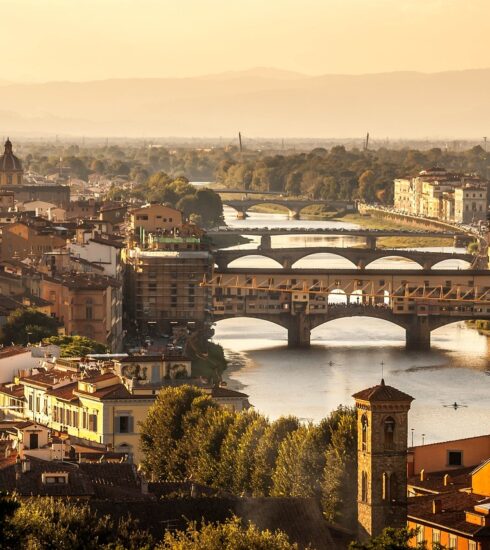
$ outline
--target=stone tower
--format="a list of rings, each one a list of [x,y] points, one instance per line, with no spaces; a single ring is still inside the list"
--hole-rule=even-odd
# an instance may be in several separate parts
[[[407,458],[408,412],[413,398],[395,388],[388,386],[381,379],[381,384],[361,391],[353,395],[356,403],[358,434],[358,537],[362,540],[372,536],[376,536],[386,527],[406,527],[407,505]]]
[[[4,146],[5,147],[4,154],[0,158],[0,185],[22,185],[23,181],[23,170],[21,162],[13,153],[13,149],[11,141],[8,138]]]

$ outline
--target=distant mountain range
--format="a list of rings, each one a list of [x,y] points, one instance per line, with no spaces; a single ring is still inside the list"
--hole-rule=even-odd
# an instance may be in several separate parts
[[[362,136],[368,131],[377,138],[475,138],[490,134],[490,69],[445,72],[429,74],[413,72],[399,72],[375,74],[310,76],[269,68],[258,68],[240,72],[234,71],[205,76],[184,78],[113,79],[85,82],[12,83],[0,80],[0,134],[20,134],[152,137],[233,136],[240,130],[246,135],[257,137],[308,137],[321,138]]]

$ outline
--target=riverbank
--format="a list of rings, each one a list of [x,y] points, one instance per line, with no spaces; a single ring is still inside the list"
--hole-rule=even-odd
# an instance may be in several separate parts
[[[415,241],[413,237],[381,237],[377,239],[377,247],[382,248],[396,248],[431,247],[453,247],[453,238],[417,237]],[[357,224],[366,229],[390,230],[395,229],[406,229],[406,227],[398,223],[377,217],[373,217],[368,215],[362,215],[358,213],[350,213],[333,219],[341,221]]]

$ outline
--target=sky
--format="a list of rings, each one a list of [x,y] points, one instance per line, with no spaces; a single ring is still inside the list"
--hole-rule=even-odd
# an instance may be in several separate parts
[[[2,27],[0,34],[2,57],[0,80],[19,81],[84,80],[137,77],[181,77],[248,69],[259,66],[272,67],[314,75],[338,73],[355,74],[411,70],[433,72],[489,67],[490,0],[0,0]]]

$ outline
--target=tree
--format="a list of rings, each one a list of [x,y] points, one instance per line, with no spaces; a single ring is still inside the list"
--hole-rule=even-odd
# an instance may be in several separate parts
[[[269,496],[272,486],[272,478],[276,463],[280,445],[285,438],[291,433],[298,429],[299,425],[298,419],[294,417],[281,417],[266,428],[258,443],[256,451],[254,455],[254,466],[251,483],[254,496]]]
[[[65,335],[61,336],[52,336],[43,340],[43,343],[60,346],[61,350],[61,357],[82,357],[91,354],[102,354],[108,351],[107,346],[94,340],[81,336],[72,336]]]
[[[267,530],[261,531],[251,523],[244,527],[240,519],[235,517],[221,523],[203,523],[199,526],[195,523],[190,523],[185,531],[166,532],[163,543],[158,546],[158,550],[278,550],[298,550],[298,546],[290,542],[286,534],[280,531],[271,532]]]
[[[38,311],[32,308],[19,308],[11,313],[1,331],[1,342],[5,345],[10,345],[11,343],[25,345],[39,342],[46,338],[57,334],[59,325],[57,320]]]
[[[21,547],[30,550],[42,549],[65,550],[114,550],[121,548],[132,550],[148,550],[154,547],[153,539],[147,532],[139,530],[137,523],[128,518],[122,520],[116,525],[109,516],[99,517],[85,504],[74,503],[52,498],[42,498],[36,497],[23,501],[17,508],[14,513],[9,515],[6,526],[6,535],[2,540],[2,547],[6,550],[16,550]]]
[[[334,522],[339,522],[347,526],[351,525],[355,522],[357,513],[356,505],[357,493],[357,426],[355,409],[344,409],[344,413],[340,417],[331,437],[331,441],[327,448],[325,466],[323,473],[322,492],[322,502],[325,515],[328,520]]]
[[[217,406],[211,398],[201,390],[193,386],[186,385],[175,388],[166,388],[159,392],[157,399],[150,409],[146,418],[141,424],[141,446],[144,456],[142,467],[146,474],[155,479],[164,480],[184,480],[187,476],[186,452],[183,452],[182,439],[191,423],[191,417],[188,413],[194,413],[194,422],[198,422],[200,414],[208,408]]]
[[[366,202],[372,202],[375,196],[374,193],[375,175],[372,170],[365,170],[359,178],[359,182],[358,193],[360,198]]]

